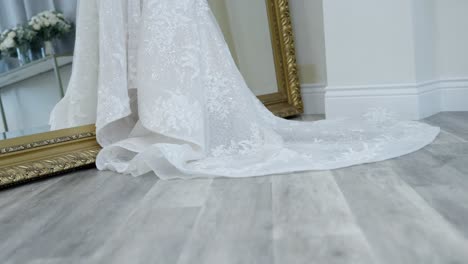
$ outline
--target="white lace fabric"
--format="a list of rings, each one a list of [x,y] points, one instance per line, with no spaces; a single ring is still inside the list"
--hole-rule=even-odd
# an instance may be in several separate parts
[[[439,129],[419,122],[394,120],[384,111],[374,111],[360,119],[309,122],[289,121],[276,117],[268,111],[250,90],[237,68],[206,0],[118,0],[81,0],[73,75],[65,98],[58,104],[51,117],[52,127],[59,128],[96,122],[98,141],[103,147],[97,158],[97,167],[137,176],[153,171],[161,178],[225,177],[247,177],[308,170],[325,170],[384,160],[413,152],[432,142],[439,133]],[[99,28],[97,34],[86,31],[94,19]],[[80,78],[83,74],[94,77],[89,80]],[[88,54],[98,54],[99,59],[89,58]]]

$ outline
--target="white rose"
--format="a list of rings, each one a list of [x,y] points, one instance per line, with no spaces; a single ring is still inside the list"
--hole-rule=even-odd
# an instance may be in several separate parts
[[[41,26],[37,24],[34,24],[33,27],[34,31],[35,29],[36,31],[41,29]]]
[[[12,31],[13,32],[9,32],[7,36],[10,38],[12,38],[16,37],[16,33]]]
[[[49,25],[50,27],[50,22],[48,21],[44,21],[44,26],[48,27]]]
[[[12,48],[15,47],[15,43],[13,39],[11,38],[6,38],[3,43],[6,49]]]
[[[58,23],[58,19],[54,17],[55,18],[51,18],[50,21],[49,21],[52,26],[54,26]]]

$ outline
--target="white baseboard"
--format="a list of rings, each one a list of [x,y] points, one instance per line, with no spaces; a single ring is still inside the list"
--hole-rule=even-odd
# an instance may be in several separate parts
[[[304,104],[304,114],[325,114],[325,90],[326,84],[301,84],[301,91],[302,97]]]
[[[468,78],[460,78],[456,79],[448,79],[432,81],[420,83],[409,83],[385,85],[349,86],[329,86],[325,88],[325,111],[327,118],[358,117],[365,113],[371,108],[385,108],[393,112],[401,119],[416,120],[424,118],[443,111],[468,111]]]
[[[468,111],[468,77],[463,79],[455,79],[447,80],[440,84],[441,89],[441,107],[442,111]]]

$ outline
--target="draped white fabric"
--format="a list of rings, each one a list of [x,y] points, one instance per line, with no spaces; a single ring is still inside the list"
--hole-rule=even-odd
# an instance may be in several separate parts
[[[238,70],[208,5],[206,0],[132,0],[81,0],[73,75],[66,97],[57,105],[51,117],[52,127],[57,128],[96,123],[98,141],[103,147],[97,158],[97,168],[138,175],[153,171],[162,179],[223,176],[232,177],[245,177],[306,170],[324,170],[383,160],[403,155],[417,150],[432,142],[440,129],[418,122],[393,120],[385,111],[375,111],[357,120],[328,120],[311,123],[285,120],[272,115],[250,91]]]

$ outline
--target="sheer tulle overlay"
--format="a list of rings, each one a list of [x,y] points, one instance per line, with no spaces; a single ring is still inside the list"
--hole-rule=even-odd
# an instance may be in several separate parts
[[[66,97],[57,105],[51,117],[51,123],[54,129],[96,122],[98,142],[104,147],[97,157],[97,168],[138,175],[153,171],[162,179],[223,176],[232,177],[246,177],[309,170],[325,170],[384,160],[413,152],[431,143],[439,133],[439,129],[419,122],[394,120],[386,111],[375,110],[359,119],[327,120],[315,122],[288,121],[272,115],[251,92],[237,68],[206,0],[118,0],[81,0],[73,74]]]

